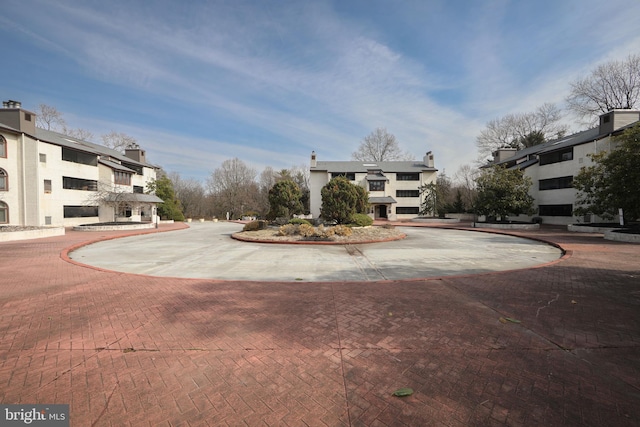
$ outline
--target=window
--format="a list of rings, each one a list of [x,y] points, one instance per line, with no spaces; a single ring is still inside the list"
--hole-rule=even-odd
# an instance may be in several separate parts
[[[4,224],[9,222],[8,207],[6,203],[0,201],[0,223]]]
[[[94,166],[97,166],[97,156],[64,147],[62,149],[62,160],[67,161]]]
[[[1,135],[0,136],[0,157],[6,158],[7,156],[7,143],[5,138]]]
[[[92,217],[98,217],[98,206],[64,206],[64,218]]]
[[[396,180],[399,181],[418,181],[420,177],[420,173],[397,173],[396,176]]]
[[[45,225],[52,225],[52,217],[50,216],[45,216]]]
[[[66,189],[78,190],[89,191],[97,191],[97,181],[78,178],[68,177],[63,177],[63,188]]]
[[[542,165],[551,164],[566,161],[573,160],[573,147],[569,147],[561,150],[549,153],[541,154],[539,158],[539,164]]]
[[[549,179],[539,180],[539,191],[548,190],[568,188],[572,188],[573,176],[564,176],[566,177],[561,177]]]
[[[396,197],[419,197],[419,190],[396,190]]]
[[[47,157],[45,153],[39,153],[39,161],[42,163],[46,163],[47,161]]]
[[[415,215],[419,214],[419,207],[396,207],[396,214],[415,214]]]
[[[44,183],[44,193],[48,194],[52,192],[52,181],[50,180],[46,180],[45,178]]]
[[[131,185],[131,173],[116,170],[115,172],[114,170],[114,180],[115,184],[124,185]]]
[[[332,173],[331,175],[332,179],[340,176],[344,177],[349,180],[351,181],[355,181],[355,173],[353,172],[342,172],[340,173]]]
[[[5,170],[4,169],[0,169],[0,191],[8,191],[8,176]]]
[[[143,171],[143,167],[139,165],[129,164],[131,163],[126,163],[122,162],[122,165],[126,167],[135,171],[136,171],[136,174],[140,175],[144,175]]]
[[[384,191],[385,187],[385,181],[381,180],[377,180],[375,181],[369,181],[369,191]]]
[[[539,216],[572,216],[572,204],[562,204],[558,205],[539,205]]]

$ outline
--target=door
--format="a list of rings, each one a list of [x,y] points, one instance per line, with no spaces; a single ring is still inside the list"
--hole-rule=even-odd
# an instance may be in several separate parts
[[[384,205],[379,205],[378,208],[378,217],[381,218],[387,218],[387,207]]]

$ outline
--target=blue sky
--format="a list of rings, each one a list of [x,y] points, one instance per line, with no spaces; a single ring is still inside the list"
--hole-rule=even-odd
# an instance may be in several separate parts
[[[3,0],[0,16],[0,46],[5,63],[0,68],[0,97],[21,101],[24,108],[35,111],[42,102],[63,112],[69,127],[89,130],[97,137],[113,130],[135,136],[151,161],[186,178],[204,179],[225,160],[236,156],[259,172],[268,165],[277,170],[307,163],[313,149],[321,160],[348,160],[363,138],[377,127],[384,127],[396,136],[402,148],[420,158],[428,151],[434,151],[437,167],[451,176],[459,166],[477,159],[475,139],[488,121],[507,114],[532,111],[547,101],[563,106],[571,82],[586,75],[598,64],[640,53],[640,1],[632,0],[476,0],[430,0],[380,1],[376,0],[188,1],[127,1]],[[574,130],[579,130],[573,117],[565,118]]]

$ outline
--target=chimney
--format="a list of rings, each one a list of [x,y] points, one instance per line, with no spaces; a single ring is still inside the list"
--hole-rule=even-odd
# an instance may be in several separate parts
[[[0,111],[0,122],[17,130],[33,136],[35,133],[35,129],[36,115],[33,113],[22,109],[21,102],[11,100],[3,101],[3,107]]]
[[[312,151],[311,156],[310,167],[313,168],[317,167],[317,162],[316,155],[315,151]]]
[[[502,162],[503,161],[514,156],[515,156],[517,149],[513,148],[501,148],[492,153],[494,157],[494,163]]]
[[[430,168],[434,168],[434,156],[432,152],[431,151],[427,152],[423,159],[425,165]]]
[[[640,120],[640,111],[635,110],[615,109],[617,110],[612,110],[600,116],[599,121],[599,134],[604,135],[612,133],[617,130],[630,124]]]
[[[139,148],[128,148],[126,149],[125,150],[125,156],[131,159],[141,163],[146,163],[146,158],[145,151]]]

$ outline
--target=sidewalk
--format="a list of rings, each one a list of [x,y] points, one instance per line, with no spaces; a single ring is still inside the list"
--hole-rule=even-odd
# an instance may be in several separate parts
[[[71,426],[173,425],[248,426],[538,426],[543,425],[640,426],[640,245],[605,241],[601,236],[576,234],[546,226],[539,232],[517,233],[558,243],[571,255],[552,266],[475,276],[394,282],[263,283],[201,279],[154,278],[99,270],[75,265],[60,258],[62,250],[86,241],[130,234],[119,232],[73,232],[46,239],[0,243],[0,403],[70,403]],[[391,394],[400,387],[411,387],[415,394],[400,399]],[[183,224],[163,225],[160,232],[180,228]]]

